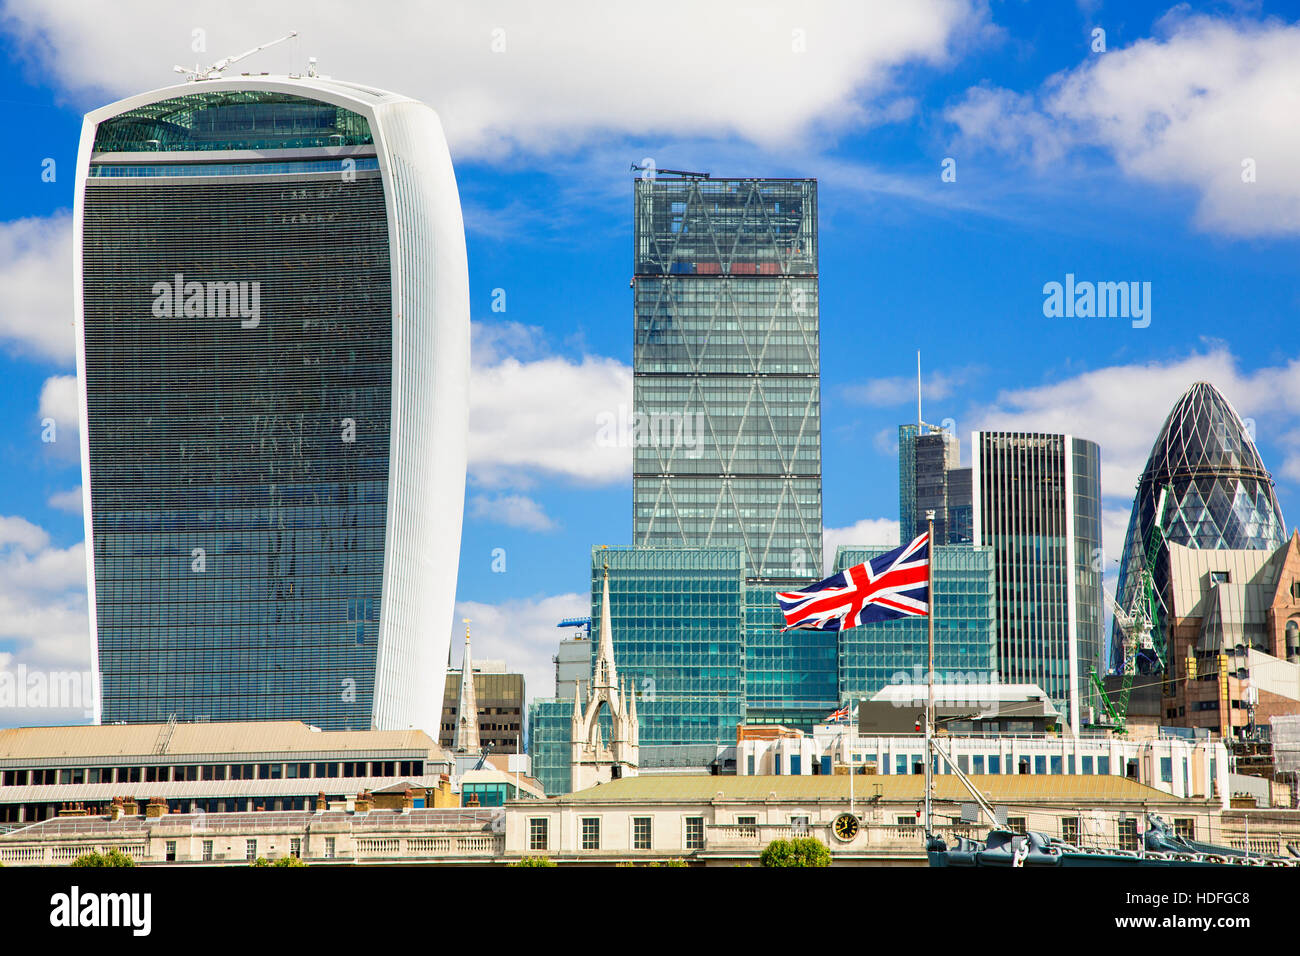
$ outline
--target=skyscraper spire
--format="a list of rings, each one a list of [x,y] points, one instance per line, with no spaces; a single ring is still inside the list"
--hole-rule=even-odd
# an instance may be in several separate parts
[[[466,626],[465,641],[457,716],[457,723],[453,749],[465,753],[478,753],[481,749],[478,714],[472,662],[469,619],[463,619]]]

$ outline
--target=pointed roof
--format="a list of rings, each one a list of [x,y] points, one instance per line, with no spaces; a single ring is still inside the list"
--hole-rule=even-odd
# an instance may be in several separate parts
[[[1265,479],[1269,477],[1246,425],[1226,398],[1210,383],[1202,381],[1193,384],[1176,402],[1160,430],[1143,472],[1143,482],[1154,481],[1159,484],[1182,477],[1193,477],[1204,473],[1248,475]]]
[[[597,685],[616,688],[618,684],[613,651],[609,586],[608,561],[605,561],[604,568],[599,647],[593,673],[593,687]]]
[[[466,627],[464,655],[462,665],[456,729],[454,738],[453,749],[463,753],[478,753],[481,748],[479,730],[478,711],[472,661],[469,621],[465,620]]]

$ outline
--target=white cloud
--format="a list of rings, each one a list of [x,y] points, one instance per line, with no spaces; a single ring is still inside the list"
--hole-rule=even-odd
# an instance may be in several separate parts
[[[0,340],[22,355],[70,366],[75,357],[72,297],[72,263],[71,216],[65,212],[44,218],[29,218],[0,223]]]
[[[52,546],[47,531],[21,517],[0,515],[0,645],[11,649],[0,654],[0,671],[36,673],[48,676],[51,672],[86,671],[89,667],[90,649],[86,589],[85,545],[78,543],[66,548]],[[0,726],[84,722],[88,715],[57,708],[21,709],[0,707]]]
[[[898,520],[885,518],[864,518],[845,528],[823,528],[823,559],[825,572],[829,573],[834,561],[837,548],[842,545],[853,546],[897,545],[900,541]]]
[[[947,112],[947,118],[958,126],[962,137],[1046,165],[1070,149],[1099,147],[1109,152],[1122,171],[1135,179],[1167,187],[1191,187],[1199,195],[1195,219],[1202,228],[1240,236],[1300,233],[1300,179],[1294,175],[1295,157],[1300,154],[1300,127],[1293,120],[1300,111],[1300,24],[1225,20],[1204,16],[1185,16],[1178,10],[1161,24],[1168,32],[1164,39],[1144,39],[1124,49],[1114,49],[1052,78],[1033,97],[1001,89],[976,88]],[[1252,162],[1254,182],[1243,181],[1243,163]]]
[[[55,493],[47,499],[47,504],[52,508],[76,514],[81,514],[83,506],[83,496],[82,487],[79,485],[74,488]]]
[[[555,689],[554,657],[561,639],[572,636],[572,631],[555,626],[564,618],[589,616],[591,612],[590,595],[585,593],[567,593],[557,595],[507,600],[497,604],[469,601],[456,602],[456,619],[470,618],[473,655],[475,659],[504,659],[510,671],[525,674],[527,698],[531,699],[554,696]],[[453,630],[451,643],[454,666],[459,666],[463,657],[463,629],[457,625]]]
[[[523,495],[475,495],[468,500],[470,517],[504,525],[535,531],[552,531],[556,526],[555,522],[546,514],[542,506],[533,499]]]
[[[318,55],[322,72],[414,95],[438,109],[457,156],[502,154],[518,146],[528,150],[572,149],[594,133],[737,136],[759,143],[791,143],[814,133],[897,119],[912,107],[893,91],[897,67],[920,63],[940,67],[952,59],[954,47],[988,30],[985,4],[976,0],[914,0],[906,4],[836,0],[797,7],[775,0],[735,5],[662,0],[653,7],[576,0],[556,9],[522,0],[489,4],[454,4],[399,0],[384,5],[382,15],[362,15],[345,0],[295,0],[272,5],[209,0],[183,5],[137,0],[115,2],[112,16],[94,16],[81,7],[34,0],[9,0],[5,27],[35,67],[88,102],[176,83],[171,64],[207,63],[300,28],[301,37],[243,61],[234,70],[301,71],[308,55]],[[194,30],[204,30],[205,52],[192,51]]]
[[[620,409],[632,405],[632,368],[611,358],[584,356],[579,362],[556,356],[525,363],[509,356],[496,365],[474,367],[471,382],[469,465],[471,477],[482,485],[527,487],[538,474],[596,484],[628,481],[631,474],[631,448],[626,443],[600,441],[602,416],[617,416]]]

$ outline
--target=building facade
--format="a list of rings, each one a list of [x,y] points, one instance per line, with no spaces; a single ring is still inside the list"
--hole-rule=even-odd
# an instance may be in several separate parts
[[[102,688],[103,721],[301,719],[325,728],[421,728],[437,732],[457,572],[466,461],[469,327],[465,244],[456,182],[437,114],[408,98],[321,77],[207,79],[132,97],[86,115],[78,162],[74,223],[75,309],[92,662]]]
[[[472,751],[477,753],[486,746],[493,753],[515,753],[522,748],[523,720],[526,694],[524,674],[508,672],[504,661],[482,660],[473,665],[473,681],[478,717],[478,746]],[[440,730],[439,741],[443,747],[455,748],[456,729],[460,725],[462,672],[458,670],[447,672],[444,694],[443,722]]]
[[[168,812],[234,813],[324,808],[329,803],[350,802],[356,795],[397,785],[439,789],[454,774],[454,761],[423,731],[321,731],[297,721],[253,722],[141,724],[0,729],[0,824],[29,823],[72,813],[81,816],[107,813],[113,801],[154,802]]]
[[[821,439],[816,181],[678,178],[661,175],[635,181],[634,410],[642,427],[634,451],[634,543],[641,546],[741,548],[748,577],[783,581],[817,576],[821,546]]]
[[[1207,729],[1227,737],[1251,737],[1273,717],[1300,714],[1300,534],[1296,534],[1276,549],[1201,549],[1170,542],[1167,548],[1169,610],[1166,626],[1168,662],[1161,685],[1164,722],[1170,726]]]
[[[1255,550],[1272,552],[1286,541],[1285,526],[1272,481],[1253,442],[1253,427],[1248,427],[1224,396],[1209,383],[1197,382],[1179,398],[1161,428],[1142,473],[1132,509],[1121,560],[1117,594],[1122,607],[1130,607],[1137,590],[1161,490],[1169,487],[1164,516],[1164,541],[1199,550]],[[1152,575],[1158,592],[1166,597],[1169,585],[1168,546],[1162,542],[1157,549]],[[1113,628],[1109,669],[1122,669],[1124,658],[1120,628]],[[1139,670],[1157,670],[1157,663],[1149,653],[1138,658]],[[1167,623],[1159,610],[1161,627]]]
[[[941,544],[969,543],[973,540],[970,468],[960,468],[960,443],[956,436],[943,428],[922,423],[899,426],[900,533],[905,542],[928,530],[928,512],[933,511],[935,541]]]
[[[975,546],[988,546],[995,556],[998,669],[1005,681],[1042,686],[1066,716],[1072,732],[1078,733],[1091,668],[1099,664],[1102,652],[1100,453],[1097,444],[1069,435],[1031,433],[975,432],[972,437],[973,538]]]

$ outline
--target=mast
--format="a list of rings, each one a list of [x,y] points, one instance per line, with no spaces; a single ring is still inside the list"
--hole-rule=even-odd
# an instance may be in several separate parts
[[[922,425],[922,409],[921,362],[921,354],[919,350],[917,352],[917,416],[918,436]]]
[[[925,723],[924,807],[925,823],[925,836],[928,842],[933,833],[932,797],[933,793],[933,729],[934,707],[934,621],[936,604],[934,588],[934,510],[927,510],[928,532],[927,545],[928,662],[927,673],[927,699]],[[919,355],[918,351],[918,384],[919,380]],[[918,418],[919,414],[919,393],[918,389]]]

